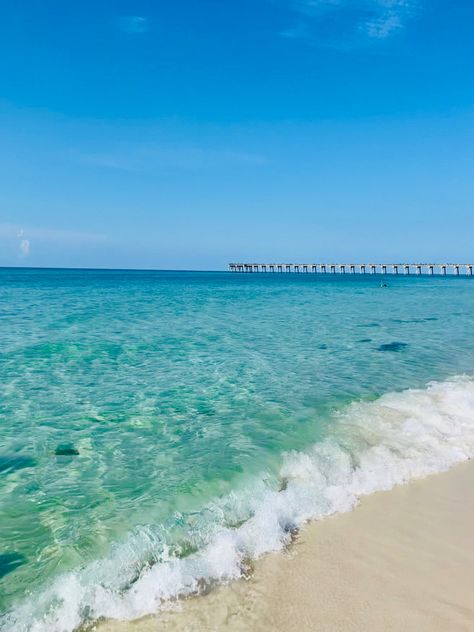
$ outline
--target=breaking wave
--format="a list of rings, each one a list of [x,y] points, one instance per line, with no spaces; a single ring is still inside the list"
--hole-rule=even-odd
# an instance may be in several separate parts
[[[168,600],[196,593],[213,583],[238,578],[248,573],[248,562],[268,552],[279,550],[289,542],[293,533],[307,521],[352,509],[363,496],[401,484],[411,479],[446,470],[455,464],[474,456],[474,379],[458,377],[448,381],[430,383],[426,388],[389,393],[372,402],[354,402],[336,415],[325,439],[303,452],[290,452],[283,455],[278,481],[270,475],[264,475],[247,486],[209,504],[196,514],[174,516],[180,536],[173,540],[162,526],[144,526],[131,533],[125,542],[115,545],[110,556],[59,577],[41,594],[32,595],[3,618],[0,629],[9,632],[71,632],[84,623],[102,618],[133,619],[157,612]]]

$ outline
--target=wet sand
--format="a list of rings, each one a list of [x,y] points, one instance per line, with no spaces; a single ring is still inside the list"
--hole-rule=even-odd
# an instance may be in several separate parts
[[[198,632],[237,631],[406,632],[461,632],[474,630],[474,461],[459,465],[448,472],[417,480],[388,492],[380,492],[365,498],[352,513],[336,515],[319,522],[308,524],[285,553],[269,555],[257,562],[251,579],[216,588],[208,594],[183,601],[171,611],[135,622],[123,623],[112,621],[94,627],[101,632],[159,632],[163,631]]]

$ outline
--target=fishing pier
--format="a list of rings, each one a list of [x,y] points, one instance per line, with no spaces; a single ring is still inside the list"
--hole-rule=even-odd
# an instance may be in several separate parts
[[[474,263],[231,263],[227,266],[230,272],[239,273],[292,273],[325,274],[391,274],[396,275],[400,274],[407,275],[413,274],[418,275],[436,275],[473,276]]]

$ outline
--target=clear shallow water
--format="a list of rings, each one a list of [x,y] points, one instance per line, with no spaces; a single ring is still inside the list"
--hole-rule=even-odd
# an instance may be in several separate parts
[[[388,277],[388,288],[380,288],[380,277],[201,273],[23,270],[0,271],[0,605],[4,630],[71,630],[80,623],[100,616],[135,617],[158,609],[161,599],[195,590],[200,582],[236,577],[245,570],[246,559],[279,547],[302,520],[349,508],[360,495],[451,464],[474,453],[471,423],[474,413],[474,385],[469,379],[447,380],[459,374],[474,375],[474,280],[460,278]],[[77,456],[55,456],[57,446],[75,446]],[[425,389],[431,379],[440,383]]]

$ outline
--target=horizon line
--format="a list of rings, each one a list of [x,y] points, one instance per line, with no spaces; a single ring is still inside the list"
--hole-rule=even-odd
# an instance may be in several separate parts
[[[186,269],[164,268],[146,268],[98,267],[90,267],[58,266],[16,266],[0,265],[0,270],[62,270],[95,271],[114,271],[131,272],[135,271],[152,272],[228,272],[228,269]]]

